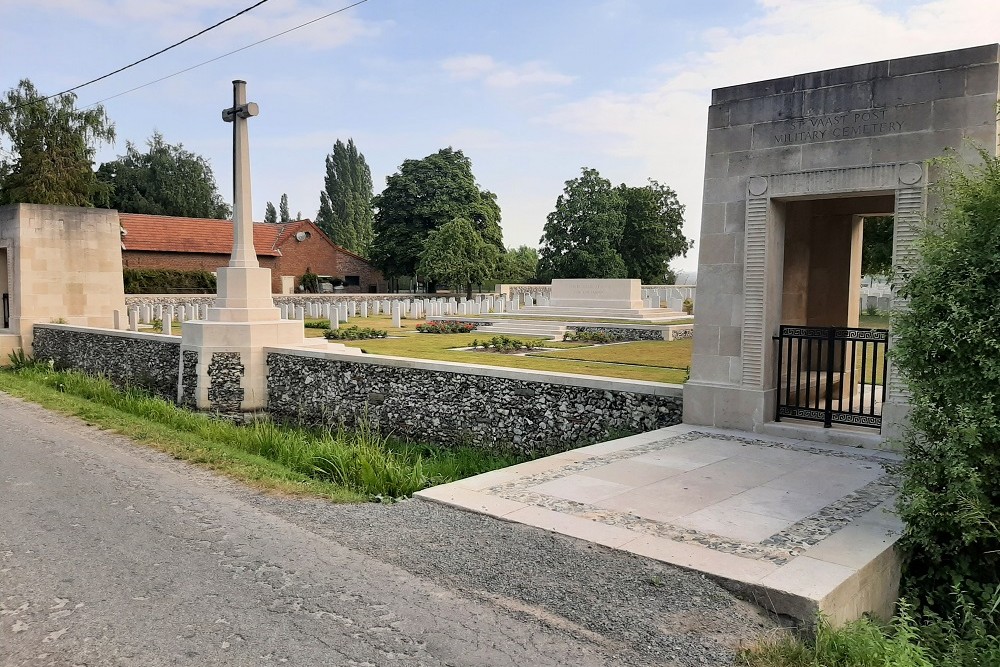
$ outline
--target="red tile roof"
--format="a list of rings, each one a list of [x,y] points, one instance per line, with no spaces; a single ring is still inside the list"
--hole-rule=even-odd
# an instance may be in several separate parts
[[[125,250],[216,254],[229,255],[233,248],[233,223],[228,220],[206,219],[123,213],[119,213],[120,223],[127,233],[122,239]],[[280,224],[254,223],[254,244],[257,256],[281,256],[280,245],[298,230],[306,220]]]
[[[162,252],[195,253],[231,255],[233,243],[233,224],[231,220],[208,219],[124,213],[119,213],[120,225],[128,232],[123,238],[123,250]],[[365,262],[370,261],[335,243],[312,221],[304,219],[285,223],[254,223],[254,243],[257,256],[282,256],[281,246],[301,231],[311,234],[317,234],[339,252],[349,255]]]

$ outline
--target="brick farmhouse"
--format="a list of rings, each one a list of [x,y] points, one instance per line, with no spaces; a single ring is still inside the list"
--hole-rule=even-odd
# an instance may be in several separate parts
[[[384,292],[387,286],[382,274],[365,259],[332,242],[314,223],[307,219],[283,223],[254,223],[254,243],[260,265],[271,270],[273,293],[291,293],[297,290],[303,274],[310,271],[324,277],[341,279],[344,283],[343,293]],[[125,268],[144,269],[203,270],[213,272],[228,263],[233,244],[233,226],[231,221],[154,215],[118,213],[122,230],[122,255]]]

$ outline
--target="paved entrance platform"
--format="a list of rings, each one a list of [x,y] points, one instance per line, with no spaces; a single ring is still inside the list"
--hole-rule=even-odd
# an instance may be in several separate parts
[[[703,427],[681,425],[589,446],[422,491],[417,497],[563,534],[704,573],[740,595],[772,611],[810,622],[819,609],[837,622],[856,618],[866,611],[888,618],[898,593],[899,565],[894,547],[902,526],[893,512],[900,458],[897,454]]]

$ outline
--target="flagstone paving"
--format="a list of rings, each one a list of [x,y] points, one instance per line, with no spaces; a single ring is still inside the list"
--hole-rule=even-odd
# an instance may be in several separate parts
[[[420,492],[419,497],[560,533],[700,571],[721,579],[778,612],[808,618],[818,609],[845,618],[867,610],[880,611],[890,603],[898,583],[898,570],[893,547],[902,527],[891,510],[895,499],[900,458],[895,454],[751,434],[682,425],[575,450]]]

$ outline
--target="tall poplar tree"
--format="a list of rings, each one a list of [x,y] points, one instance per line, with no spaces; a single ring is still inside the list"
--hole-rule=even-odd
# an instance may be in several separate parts
[[[283,193],[281,196],[279,204],[279,210],[280,222],[285,223],[291,221],[287,194]]]
[[[0,99],[0,204],[21,203],[74,206],[106,206],[110,189],[106,184],[99,182],[93,169],[93,159],[97,144],[114,141],[114,127],[99,104],[88,111],[75,108],[76,95],[68,93],[46,100],[28,79],[23,79]]]
[[[371,173],[363,154],[359,152],[350,137],[346,145],[339,139],[334,143],[333,152],[326,157],[326,172],[324,188],[320,194],[320,205],[316,223],[334,242],[364,257],[369,256],[374,234],[372,201],[373,195]]]

